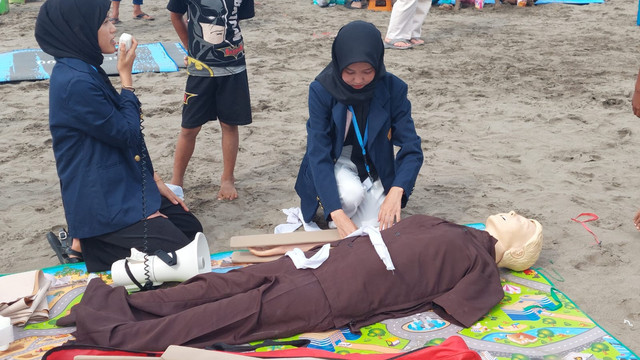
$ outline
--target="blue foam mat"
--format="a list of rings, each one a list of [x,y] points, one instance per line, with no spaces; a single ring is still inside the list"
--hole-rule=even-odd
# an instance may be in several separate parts
[[[602,0],[536,0],[535,5],[547,4],[552,3],[561,3],[578,5],[595,4],[602,4],[606,1]]]
[[[40,49],[23,49],[0,54],[0,82],[48,79],[55,64],[55,59]],[[180,43],[157,43],[140,44],[136,50],[136,58],[132,68],[132,73],[151,72],[174,72],[184,67],[183,58],[187,53]],[[105,54],[102,67],[108,75],[117,75],[117,58],[115,54]]]

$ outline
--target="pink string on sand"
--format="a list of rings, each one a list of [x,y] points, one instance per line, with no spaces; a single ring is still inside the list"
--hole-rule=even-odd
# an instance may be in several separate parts
[[[596,214],[592,213],[582,213],[575,217],[570,219],[581,224],[588,232],[592,234],[597,245],[601,245],[601,242],[599,241],[597,235],[584,223],[592,221],[600,219],[599,218]],[[590,218],[583,220],[581,220],[577,219],[583,216],[590,216]]]

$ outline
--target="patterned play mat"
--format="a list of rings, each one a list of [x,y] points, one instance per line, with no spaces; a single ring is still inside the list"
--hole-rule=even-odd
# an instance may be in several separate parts
[[[433,312],[418,313],[407,317],[383,321],[363,328],[361,334],[353,334],[347,328],[323,333],[306,333],[288,339],[310,339],[309,348],[322,349],[342,354],[357,353],[399,353],[441,343],[451,335],[461,336],[470,348],[479,352],[484,359],[545,359],[567,359],[638,360],[637,356],[595,323],[566,296],[554,288],[552,283],[539,272],[531,269],[521,272],[503,271],[504,299],[471,328],[462,328],[441,319]],[[46,351],[74,338],[70,334],[75,328],[60,328],[55,326],[55,321],[66,313],[70,307],[79,302],[89,279],[98,276],[108,283],[112,281],[109,273],[87,273],[84,264],[71,264],[42,269],[45,273],[53,275],[56,279],[48,293],[50,312],[50,321],[14,328],[15,340],[6,352],[0,352],[0,359],[23,360],[40,359]],[[231,251],[211,255],[212,266],[216,272],[225,272],[235,267],[230,261]],[[281,346],[260,348],[258,352],[286,348]]]

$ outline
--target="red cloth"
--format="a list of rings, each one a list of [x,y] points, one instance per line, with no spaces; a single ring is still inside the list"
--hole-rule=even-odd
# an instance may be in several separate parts
[[[344,355],[316,349],[301,348],[255,353],[248,354],[253,357],[270,358],[309,357],[327,359],[356,360],[388,360],[386,359],[400,360],[482,360],[478,352],[470,350],[462,338],[458,336],[451,336],[440,345],[422,348],[406,353],[358,354],[348,354]]]
[[[303,357],[344,360],[386,360],[390,359],[399,360],[482,360],[477,352],[469,349],[463,339],[458,336],[451,336],[440,345],[419,349],[405,353],[359,354],[349,354],[343,355],[323,350],[316,349],[302,348],[245,354],[252,357],[267,358],[280,358]],[[72,360],[76,355],[127,356],[154,357],[159,357],[162,353],[138,352],[124,351],[116,349],[112,349],[86,346],[63,345],[50,350],[43,356],[42,360]]]

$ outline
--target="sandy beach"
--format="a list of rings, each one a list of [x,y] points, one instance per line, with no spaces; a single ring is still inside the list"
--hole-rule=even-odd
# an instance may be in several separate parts
[[[612,335],[640,354],[640,236],[631,218],[640,207],[640,166],[634,160],[640,158],[640,120],[632,114],[630,101],[639,64],[640,29],[636,24],[637,3],[629,0],[609,0],[604,4],[584,5],[550,4],[524,8],[488,5],[481,11],[468,7],[456,12],[433,8],[422,27],[426,45],[405,51],[386,50],[386,68],[407,82],[418,134],[422,137],[425,160],[413,194],[402,216],[421,213],[439,216],[458,223],[482,222],[492,213],[512,210],[537,219],[545,226],[545,246],[536,266],[582,309]],[[293,185],[305,147],[308,85],[329,60],[331,43],[340,26],[357,18],[372,22],[385,34],[390,13],[347,9],[342,6],[321,9],[309,0],[256,0],[256,18],[240,23],[245,37],[254,123],[240,129],[240,149],[236,171],[239,199],[229,202],[216,200],[221,170],[220,129],[215,122],[203,127],[185,179],[186,201],[202,222],[213,252],[228,250],[232,235],[266,233],[287,219],[280,209],[299,206]],[[0,274],[57,265],[57,260],[45,239],[46,232],[66,227],[48,127],[48,80],[0,84],[0,199]],[[186,72],[150,73],[134,75],[134,84],[144,109],[146,139],[155,168],[165,180],[171,177],[175,141],[180,128],[181,106]],[[118,32],[132,33],[141,43],[178,41],[163,1],[147,0],[142,9],[156,17],[155,21],[132,20],[130,3],[122,3]],[[0,52],[38,47],[32,32],[41,1],[30,1],[23,5],[11,5],[9,14],[0,16]],[[572,219],[582,213],[596,213],[600,219],[587,224],[602,244],[596,245],[593,235]]]

